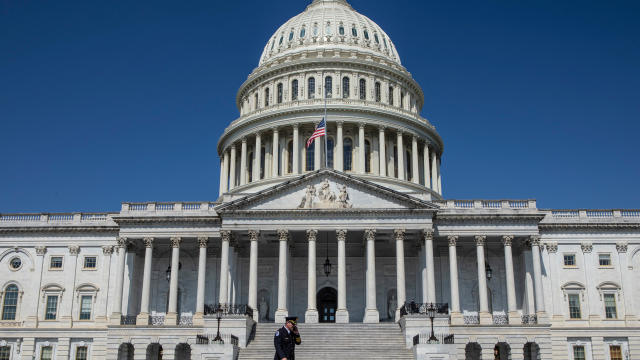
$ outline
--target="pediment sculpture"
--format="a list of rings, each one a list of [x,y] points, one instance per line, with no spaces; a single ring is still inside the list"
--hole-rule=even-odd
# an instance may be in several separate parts
[[[297,208],[302,209],[343,209],[352,207],[349,198],[346,185],[338,186],[339,190],[339,194],[337,195],[332,191],[328,179],[325,179],[320,185],[319,189],[318,191],[314,185],[307,186],[307,187],[300,204]]]

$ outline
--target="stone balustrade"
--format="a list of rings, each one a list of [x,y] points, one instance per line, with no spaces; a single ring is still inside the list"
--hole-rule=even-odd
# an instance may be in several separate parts
[[[536,200],[437,200],[432,201],[443,209],[513,209],[517,210],[524,209],[536,209],[537,207]]]
[[[635,220],[640,221],[640,210],[626,210],[596,209],[579,209],[575,210],[550,210],[548,212],[552,221],[577,221],[585,219],[589,219],[589,221],[598,220],[620,220],[633,221]]]
[[[217,203],[209,202],[158,202],[130,203],[126,202],[122,203],[121,214],[150,215],[156,214],[165,215],[173,213],[179,214],[188,213],[206,213],[213,212],[213,209]]]
[[[0,226],[13,226],[21,224],[38,225],[76,225],[81,224],[85,225],[96,224],[113,224],[112,216],[117,213],[55,213],[49,214],[43,213],[41,214],[0,214]]]

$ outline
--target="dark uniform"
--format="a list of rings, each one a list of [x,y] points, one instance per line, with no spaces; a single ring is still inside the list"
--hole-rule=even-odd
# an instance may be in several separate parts
[[[274,344],[276,352],[274,356],[274,360],[280,360],[287,357],[287,360],[295,360],[295,346],[301,344],[301,339],[300,335],[296,335],[293,331],[290,331],[284,326],[275,332],[274,339]],[[287,322],[291,321],[295,324],[297,322],[297,318],[287,318]]]

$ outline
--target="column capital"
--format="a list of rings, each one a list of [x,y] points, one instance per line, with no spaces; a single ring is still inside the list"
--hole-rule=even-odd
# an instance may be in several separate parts
[[[287,241],[288,239],[288,230],[284,229],[278,229],[277,232],[279,240],[280,241]]]
[[[628,242],[617,242],[616,245],[616,249],[618,253],[626,253],[628,248]]]
[[[396,129],[396,132],[398,137],[402,137],[404,133],[405,132],[401,129]]]
[[[385,132],[386,128],[387,127],[383,125],[379,125],[381,126],[378,126],[379,132]]]
[[[532,246],[540,246],[541,242],[541,238],[540,235],[531,235],[529,241],[530,239],[531,245]]]
[[[300,127],[299,123],[295,123],[291,126],[295,129],[299,129],[299,125]]]
[[[172,248],[179,248],[180,246],[181,241],[182,243],[182,238],[180,237],[171,237],[170,239],[170,243]]]
[[[423,229],[423,235],[426,241],[427,240],[433,240],[434,236],[434,230],[432,229]]]
[[[317,233],[318,235],[318,230],[314,229],[307,229],[306,232],[308,237],[308,241],[316,241]]]
[[[344,121],[343,120],[339,120],[334,122],[336,123],[338,127],[342,127],[344,123]]]
[[[117,247],[119,248],[123,248],[127,245],[128,241],[129,240],[125,237],[118,237],[117,240]]]
[[[376,231],[376,229],[374,228],[369,228],[364,230],[365,238],[368,241],[375,241]]]
[[[359,129],[364,129],[365,127],[365,123],[363,122],[358,122],[358,125]]]
[[[549,241],[551,242],[546,242],[546,248],[549,253],[556,253],[558,248],[558,242],[554,241]]]
[[[231,238],[231,231],[227,230],[223,230],[221,231],[220,232],[221,236],[223,243],[224,241],[229,242]]]
[[[258,230],[250,230],[249,229],[248,234],[250,241],[257,241],[259,237],[260,231]]]
[[[346,240],[347,230],[345,229],[340,229],[336,230],[337,237],[339,241],[344,241]]]
[[[514,238],[514,235],[504,235],[502,238],[503,245],[506,246],[512,246],[512,242]]]
[[[476,235],[475,237],[475,241],[477,246],[484,246],[486,241],[487,236],[485,235]]]
[[[199,248],[207,248],[209,239],[209,237],[205,236],[200,236],[197,238],[198,242]]]
[[[80,246],[76,245],[69,245],[68,247],[70,255],[77,256],[80,250]]]
[[[45,255],[47,249],[46,246],[36,246],[35,248],[37,256],[41,256]]]
[[[153,246],[154,238],[152,237],[144,237],[143,240],[144,243],[146,248],[152,248]]]
[[[404,228],[400,228],[402,229],[394,229],[394,237],[396,241],[404,241],[405,233],[406,232]]]
[[[112,245],[105,245],[103,246],[102,247],[103,255],[111,256],[113,254],[114,248]],[[37,251],[37,248],[36,249]]]
[[[591,253],[593,248],[593,246],[591,242],[582,242],[581,245],[581,249],[583,253]]]
[[[246,136],[244,136],[241,138],[241,142],[244,144],[248,143],[247,142],[247,140]]]
[[[279,131],[279,127],[272,127],[271,129],[273,133],[278,133]]]
[[[451,246],[455,247],[458,239],[460,237],[457,235],[451,235],[447,236],[448,242],[448,244],[451,248]]]

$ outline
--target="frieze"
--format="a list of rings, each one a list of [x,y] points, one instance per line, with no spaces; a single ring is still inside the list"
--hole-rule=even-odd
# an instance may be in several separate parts
[[[581,249],[583,253],[591,253],[593,248],[593,244],[590,242],[582,242],[581,245]]]
[[[304,194],[298,207],[300,209],[342,209],[351,208],[352,204],[350,203],[346,185],[339,186],[339,193],[337,196],[331,189],[328,179],[324,179],[318,191],[314,185],[308,185]]]
[[[618,253],[626,253],[628,248],[628,243],[626,242],[617,242],[616,245],[616,249]]]

